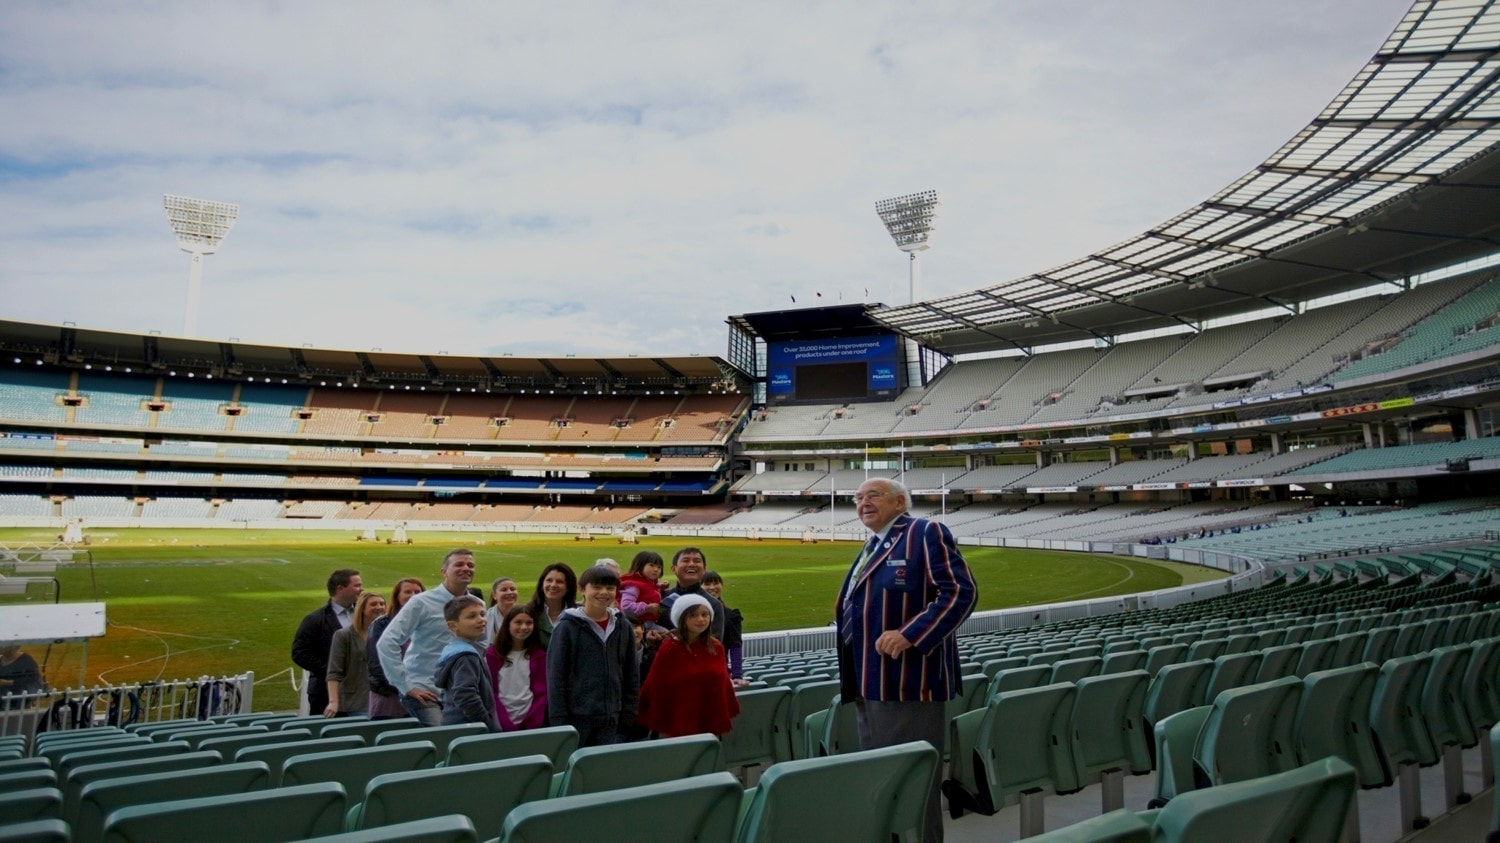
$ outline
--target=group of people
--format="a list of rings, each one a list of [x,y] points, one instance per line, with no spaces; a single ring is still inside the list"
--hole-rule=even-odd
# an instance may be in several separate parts
[[[578,730],[582,747],[642,737],[729,732],[738,709],[736,686],[741,684],[738,613],[722,604],[722,579],[707,569],[703,551],[689,547],[678,551],[670,561],[675,587],[662,589],[665,560],[649,550],[638,554],[625,574],[606,559],[577,575],[559,562],[544,568],[531,601],[521,604],[515,581],[502,577],[492,585],[489,608],[473,593],[474,553],[455,549],[443,559],[441,584],[427,591],[415,579],[398,582],[388,600],[361,593],[357,571],[337,571],[328,579],[329,604],[305,618],[293,644],[294,660],[315,676],[308,689],[309,704],[331,716],[353,710],[361,633],[367,668],[368,711],[372,717],[412,715],[429,724],[483,722],[495,731],[567,724]],[[854,498],[856,513],[871,535],[846,575],[833,607],[843,703],[853,703],[862,749],[918,741],[943,746],[946,703],[961,692],[957,633],[978,602],[975,580],[946,525],[911,515],[911,493],[896,480],[875,478],[863,483]],[[943,839],[937,772],[929,784],[922,840]]]
[[[531,600],[522,603],[516,581],[504,576],[491,583],[488,606],[474,587],[475,554],[469,549],[453,549],[443,559],[440,582],[429,589],[415,577],[398,580],[388,597],[364,589],[360,574],[351,568],[334,571],[327,580],[328,602],[304,618],[292,641],[293,661],[308,672],[308,709],[332,718],[362,712],[374,719],[412,716],[427,725],[478,722],[497,732],[566,724],[578,729],[581,747],[649,737],[728,732],[739,708],[734,689],[742,684],[741,614],[722,603],[723,578],[707,568],[702,550],[688,546],[672,557],[673,588],[664,588],[665,559],[653,551],[640,551],[623,574],[617,562],[604,558],[577,575],[565,562],[544,567]]]

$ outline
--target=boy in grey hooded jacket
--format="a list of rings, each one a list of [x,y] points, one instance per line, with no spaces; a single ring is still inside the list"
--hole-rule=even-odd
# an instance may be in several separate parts
[[[444,619],[456,638],[446,645],[438,658],[434,682],[443,691],[442,724],[482,723],[492,732],[500,732],[494,690],[483,658],[482,649],[486,624],[483,601],[471,595],[463,595],[450,600],[444,607]]]

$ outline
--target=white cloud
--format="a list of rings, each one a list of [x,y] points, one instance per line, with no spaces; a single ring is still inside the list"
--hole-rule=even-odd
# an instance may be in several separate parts
[[[206,266],[200,334],[262,342],[463,353],[722,354],[727,315],[797,305],[902,294],[906,268],[872,213],[875,199],[930,187],[942,191],[945,216],[925,265],[926,295],[943,295],[1045,269],[1130,236],[1201,200],[1257,163],[1315,114],[1377,47],[1405,8],[1395,0],[1218,4],[1158,3],[857,4],[395,3],[6,3],[0,16],[0,146],[0,316],[168,334],[179,327],[187,257],[176,252],[158,202],[165,192],[239,203],[240,224]]]

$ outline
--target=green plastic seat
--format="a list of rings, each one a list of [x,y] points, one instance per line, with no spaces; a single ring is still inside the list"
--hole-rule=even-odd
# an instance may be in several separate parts
[[[269,734],[268,730],[263,726],[242,726],[231,725],[213,729],[197,729],[172,734],[172,739],[187,743],[191,749],[199,749],[205,742],[218,738],[226,738],[243,737],[248,735]]]
[[[491,734],[483,723],[464,723],[445,726],[427,727],[382,732],[376,735],[372,745],[381,746],[425,740],[433,745],[440,763],[447,758],[451,743],[458,738]]]
[[[1227,639],[1221,638],[1209,638],[1211,639],[1196,640],[1189,644],[1187,652],[1184,659],[1190,661],[1202,659],[1214,659],[1225,654],[1227,647]]]
[[[1212,710],[1211,706],[1200,706],[1172,714],[1155,723],[1153,729],[1156,767],[1157,771],[1155,796],[1149,805],[1157,807],[1164,805],[1180,794],[1196,790],[1199,785],[1194,769],[1194,752],[1202,727]]]
[[[805,717],[802,731],[803,745],[800,758],[812,758],[823,757],[830,754],[823,747],[822,738],[832,708],[837,705],[837,697],[830,708],[810,713]]]
[[[41,787],[0,793],[0,818],[5,818],[1,822],[22,822],[47,819],[63,819],[63,794],[57,787]]]
[[[835,755],[862,750],[858,729],[856,703],[837,703],[830,708],[824,721],[822,733],[819,744],[824,755]]]
[[[345,829],[351,831],[412,822],[443,813],[465,814],[481,839],[489,840],[501,835],[506,815],[518,805],[548,797],[553,772],[551,759],[540,754],[521,758],[448,767],[382,774],[370,780],[363,793],[361,803],[349,809]]]
[[[1074,767],[1070,741],[1072,717],[1077,691],[1073,684],[1061,683],[1003,693],[992,698],[985,709],[965,714],[950,723],[952,749],[949,778],[943,783],[943,792],[948,796],[950,813],[955,819],[967,810],[993,816],[1013,794],[1021,797],[1021,835],[1039,833],[1042,823],[1041,793],[1046,788],[1065,795],[1082,787]]]
[[[1026,658],[1017,656],[1013,657],[1005,657],[989,659],[981,663],[981,672],[991,679],[1001,670],[1025,666]]]
[[[221,715],[210,718],[216,722],[231,724],[240,724],[257,723],[271,729],[271,723],[290,718],[296,715],[284,714],[279,714],[272,712],[250,712],[252,713]]]
[[[1360,631],[1356,631],[1336,635],[1334,639],[1334,650],[1327,668],[1346,667],[1366,662],[1364,655],[1367,648],[1368,633]],[[1378,665],[1379,661],[1367,660]]]
[[[88,740],[101,739],[112,736],[127,735],[132,734],[125,729],[114,726],[105,726],[82,729],[37,732],[32,743],[38,750],[55,742],[82,739]],[[24,735],[14,735],[6,739],[19,739],[24,749],[26,741]]]
[[[1397,627],[1378,627],[1370,630],[1366,633],[1366,645],[1359,659],[1377,664],[1382,664],[1393,656],[1398,654],[1393,653],[1398,631]]]
[[[1086,782],[1099,775],[1103,784],[1101,797],[1104,812],[1124,807],[1123,781],[1124,775],[1139,775],[1152,771],[1152,761],[1143,719],[1144,706],[1150,677],[1143,669],[1125,673],[1086,677],[1076,683],[1077,692],[1071,722],[1071,745],[1073,765],[1079,782]]]
[[[44,757],[55,765],[60,757],[74,753],[131,747],[150,746],[153,742],[147,737],[118,733],[97,738],[93,737],[56,741],[38,747],[33,753],[35,757]]]
[[[1470,719],[1471,726],[1480,738],[1481,776],[1482,786],[1492,786],[1495,780],[1494,769],[1494,758],[1488,743],[1483,737],[1500,719],[1500,699],[1497,695],[1495,670],[1500,664],[1500,639],[1487,638],[1471,644],[1471,657],[1465,670],[1462,685],[1464,708]]]
[[[347,736],[354,736],[362,738],[367,746],[374,746],[379,736],[385,733],[421,729],[421,723],[413,718],[401,718],[376,720],[345,718],[340,718],[325,726],[315,734],[321,738],[333,738]]]
[[[76,812],[81,792],[88,784],[99,781],[136,776],[151,775],[179,770],[202,769],[222,762],[218,753],[200,750],[141,760],[128,760],[94,764],[73,768],[61,782],[60,787],[64,794],[64,816],[73,816]]]
[[[52,764],[46,759],[38,757],[25,757],[17,759],[12,759],[0,761],[0,775],[7,775],[11,773],[24,772],[36,770],[53,770]]]
[[[22,769],[10,772],[0,773],[0,794],[22,790],[30,790],[39,788],[56,787],[58,783],[57,774],[48,766],[34,769]]]
[[[654,843],[681,843],[731,839],[734,833],[743,795],[739,782],[727,771],[693,778],[576,796],[568,796],[525,803],[513,809],[506,818],[501,843],[554,843],[578,838],[580,829],[593,829],[601,836],[609,837],[624,822],[636,816],[649,828],[649,839]],[[662,806],[670,808],[641,815],[642,808],[649,806]]]
[[[789,729],[788,716],[792,691],[782,685],[761,690],[742,691],[737,696],[741,711],[732,721],[731,731],[722,737],[722,741],[725,763],[731,767],[746,767],[758,764],[770,764],[777,760]]]
[[[1252,684],[1259,667],[1261,656],[1259,651],[1219,657],[1214,660],[1202,702],[1211,705],[1220,693],[1226,690]]]
[[[1331,638],[1319,638],[1304,642],[1301,646],[1301,651],[1297,658],[1292,674],[1299,678],[1303,678],[1312,673],[1330,669],[1336,666],[1332,663],[1337,642]]]
[[[135,734],[148,736],[157,731],[164,730],[168,731],[191,727],[196,724],[205,724],[209,722],[193,718],[175,718],[164,720],[142,721],[123,727],[124,731]]]
[[[329,718],[319,714],[317,715],[298,715],[281,720],[273,728],[287,729],[292,728],[304,728],[310,731],[315,737],[319,735],[322,728],[334,722],[349,722],[353,719],[364,719],[362,718]]]
[[[1379,670],[1372,662],[1353,666],[1314,672],[1303,679],[1303,691],[1294,728],[1294,747],[1299,762],[1304,764],[1326,757],[1339,757],[1355,769],[1359,785],[1364,788],[1385,787],[1393,781],[1391,772],[1376,746],[1369,719],[1370,706]]]
[[[1027,666],[1050,666],[1059,661],[1065,660],[1066,654],[1062,649],[1051,651],[1045,651],[1037,653],[1033,653],[1027,656]]]
[[[991,679],[986,692],[986,700],[991,699],[998,693],[1037,687],[1047,684],[1046,680],[1052,674],[1052,667],[1045,665],[1032,666],[1002,670]]]
[[[1449,811],[1472,797],[1464,790],[1462,749],[1476,745],[1480,739],[1464,706],[1462,682],[1472,651],[1468,646],[1439,646],[1430,651],[1431,663],[1421,698],[1422,711],[1429,737],[1441,757],[1444,774],[1446,804]]]
[[[1192,843],[1196,841],[1234,841],[1238,843],[1269,843],[1276,841],[1336,841],[1342,838],[1356,789],[1355,771],[1340,759],[1330,758],[1264,777],[1181,794],[1166,804],[1153,820],[1152,840],[1164,843]]]
[[[1401,828],[1403,834],[1427,825],[1427,819],[1422,813],[1420,788],[1418,784],[1418,768],[1436,763],[1440,756],[1429,735],[1422,711],[1422,696],[1432,659],[1427,654],[1390,658],[1380,668],[1372,698],[1370,718],[1378,749],[1397,778],[1399,785]]]
[[[1076,682],[1086,677],[1097,675],[1101,670],[1103,662],[1100,657],[1084,657],[1063,660],[1053,664],[1051,675],[1045,684],[1053,684],[1067,682]]]
[[[282,784],[284,764],[292,757],[322,752],[329,752],[362,749],[366,747],[361,739],[351,736],[342,738],[326,739],[316,739],[276,744],[258,745],[241,748],[236,752],[233,760],[237,762],[254,761],[264,761],[269,768],[273,788]]]
[[[692,735],[639,742],[580,748],[571,755],[564,770],[555,780],[551,792],[558,796],[571,796],[689,778],[725,770],[719,739],[711,735]]]
[[[8,823],[0,824],[0,843],[69,843],[71,836],[69,825],[61,819],[43,819],[26,822]]]
[[[433,744],[426,742],[415,742],[379,747],[362,747],[354,749],[317,752],[289,757],[283,764],[279,786],[284,787],[328,781],[340,782],[347,794],[362,795],[369,781],[380,774],[433,768],[437,760]]]
[[[77,751],[60,755],[53,759],[53,764],[61,779],[66,780],[69,772],[78,767],[120,761],[137,761],[189,752],[191,748],[183,741],[171,741],[163,743],[151,743],[140,745],[129,745]]]
[[[805,737],[803,733],[806,718],[813,712],[830,708],[830,700],[838,696],[840,684],[836,679],[801,684],[794,689],[788,705],[787,718],[787,742],[778,760],[789,760],[805,757]]]
[[[145,843],[149,841],[200,840],[212,830],[231,834],[236,843],[278,843],[334,834],[341,830],[345,808],[344,788],[336,782],[329,782],[269,789],[237,794],[132,806],[112,812],[106,819],[103,838],[106,843]]]
[[[451,767],[467,764],[518,758],[539,754],[546,756],[552,760],[555,772],[562,772],[570,755],[578,748],[579,734],[572,726],[559,726],[518,732],[457,737],[451,740],[443,765]]]
[[[1295,677],[1284,677],[1268,682],[1225,690],[1217,696],[1204,723],[1194,750],[1194,767],[1207,778],[1199,784],[1218,785],[1242,781],[1292,769],[1299,765],[1294,752],[1293,736],[1303,683]]]
[[[469,817],[462,814],[450,814],[355,831],[349,831],[324,837],[311,838],[307,843],[476,843],[481,839]]]
[[[1138,649],[1126,649],[1108,653],[1104,656],[1100,674],[1107,674],[1122,673],[1136,670],[1144,670],[1147,662],[1147,651]]]
[[[269,788],[269,769],[263,761],[217,765],[201,769],[192,769],[95,781],[83,787],[71,819],[76,843],[91,843],[102,839],[105,820],[114,811],[128,806],[227,795]]]
[[[786,840],[873,840],[914,839],[920,835],[927,796],[939,763],[937,751],[924,741],[822,758],[805,759],[775,764],[763,773],[756,788],[749,795],[738,837],[739,843],[769,843]]]
[[[198,749],[218,752],[224,759],[233,759],[239,750],[248,747],[312,740],[311,733],[305,729],[248,731],[243,734],[207,737],[196,745]]]
[[[1184,644],[1169,644],[1147,648],[1143,640],[1142,647],[1147,650],[1147,660],[1145,669],[1154,677],[1165,666],[1187,661],[1188,646]]]
[[[1286,644],[1268,648],[1261,651],[1261,659],[1253,683],[1262,683],[1290,676],[1296,678],[1295,670],[1302,653],[1302,644]]]
[[[1153,675],[1149,685],[1143,715],[1147,728],[1176,713],[1201,705],[1213,664],[1207,659],[1168,665]]]

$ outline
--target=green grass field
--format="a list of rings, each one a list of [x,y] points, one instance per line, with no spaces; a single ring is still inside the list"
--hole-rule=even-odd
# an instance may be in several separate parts
[[[86,682],[133,683],[157,678],[176,679],[254,670],[257,676],[256,709],[291,709],[297,705],[288,674],[290,639],[300,619],[327,598],[324,583],[330,570],[357,567],[366,586],[387,593],[396,579],[411,575],[435,585],[442,556],[451,547],[471,546],[479,561],[476,583],[486,589],[493,578],[506,574],[520,581],[523,600],[530,597],[541,567],[558,560],[579,569],[606,555],[626,564],[637,549],[652,549],[667,557],[688,541],[648,536],[638,548],[602,541],[578,543],[569,536],[498,534],[414,534],[417,543],[403,546],[357,543],[352,532],[267,532],[236,530],[90,530],[98,599],[108,602],[108,634],[88,644]],[[831,621],[835,593],[858,548],[849,542],[803,545],[793,541],[695,540],[726,581],[725,602],[744,611],[747,632],[825,625]],[[1221,578],[1221,572],[1181,564],[1077,553],[985,548],[964,549],[979,584],[981,610],[1140,592]],[[52,687],[77,686],[83,646],[54,645],[46,671]],[[95,599],[89,571],[78,567],[59,574],[64,602]],[[42,530],[0,530],[0,543],[46,543],[55,538]]]

